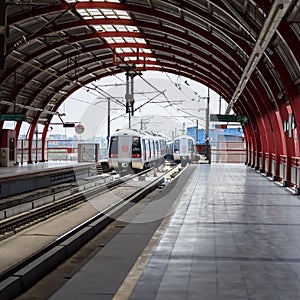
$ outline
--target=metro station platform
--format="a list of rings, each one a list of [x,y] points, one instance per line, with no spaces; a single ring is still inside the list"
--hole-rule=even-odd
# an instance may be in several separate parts
[[[116,236],[96,254],[53,295],[50,299],[111,299],[118,300],[129,299],[133,300],[162,299],[232,300],[259,299],[300,299],[300,201],[299,197],[248,167],[243,165],[231,164],[213,164],[211,165],[191,165],[168,194],[164,194],[160,200],[153,204],[146,205],[136,217]],[[175,201],[168,210],[164,206],[172,197]],[[164,218],[159,217],[164,212]]]
[[[52,161],[47,162],[41,162],[33,164],[20,165],[8,167],[0,167],[0,199],[3,198],[12,196],[34,190],[40,188],[45,188],[55,184],[72,181],[78,178],[87,177],[89,169],[92,163],[80,163],[72,161]]]

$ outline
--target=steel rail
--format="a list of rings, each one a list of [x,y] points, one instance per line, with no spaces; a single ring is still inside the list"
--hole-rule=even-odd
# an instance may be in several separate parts
[[[122,177],[112,182],[105,183],[98,186],[87,189],[65,197],[61,199],[56,201],[31,210],[9,218],[0,221],[0,234],[4,234],[11,231],[15,232],[17,228],[24,227],[24,226],[33,222],[62,211],[86,201],[92,197],[99,194],[112,189],[119,185],[131,180],[136,177],[144,174],[153,170],[154,167],[149,169],[133,175],[128,177]]]

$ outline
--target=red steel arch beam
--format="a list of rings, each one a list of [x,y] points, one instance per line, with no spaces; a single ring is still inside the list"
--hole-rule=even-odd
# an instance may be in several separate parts
[[[264,171],[266,167],[268,173],[270,169],[270,162],[267,167],[265,164],[266,152],[270,153],[274,148],[274,144],[272,131],[272,127],[268,116],[271,109],[272,111],[271,101],[269,98],[264,86],[263,86],[255,73],[253,73],[248,84],[254,85],[253,86],[250,91],[248,85],[242,94],[242,98],[235,104],[243,107],[243,104],[247,104],[247,107],[244,113],[250,120],[249,111],[252,111],[253,118],[255,118],[259,128],[260,136],[256,135],[252,135],[252,139],[253,137],[261,139],[255,143],[257,145],[256,150],[257,152],[261,150],[262,154],[262,171]],[[275,116],[273,115],[272,119],[275,120]],[[256,168],[260,167],[257,163]],[[237,106],[235,110],[237,112]]]
[[[243,95],[247,101],[243,101],[238,105],[241,114],[247,116],[250,122],[252,128],[251,132],[253,132],[252,139],[253,140],[255,139],[253,155],[252,162],[253,162],[252,167],[258,170],[259,168],[259,155],[262,151],[264,149],[264,145],[267,144],[266,137],[266,129],[264,124],[262,121],[263,113],[262,115],[263,108],[263,104],[256,100],[259,99],[259,93],[254,87],[250,92],[247,87],[244,91]],[[255,156],[256,153],[256,158]]]
[[[33,60],[34,55],[30,56],[32,57]],[[78,39],[77,38],[77,40],[78,40]]]
[[[162,43],[162,44],[166,44],[177,47],[181,49],[185,52],[187,50],[193,54],[197,55],[206,60],[211,62],[213,65],[219,67],[221,71],[226,68],[232,70],[235,74],[240,72],[240,68],[238,68],[236,64],[223,53],[217,51],[216,49],[212,48],[209,49],[210,55],[204,52],[197,48],[192,47],[191,43],[203,48],[206,46],[205,43],[200,42],[196,39],[189,36],[185,34],[180,34],[175,35],[177,36],[185,40],[189,44],[187,45],[179,41],[165,37],[157,36],[153,34],[141,34],[133,32],[134,33],[118,32],[104,32],[99,34],[102,38],[113,37],[132,37],[143,38],[147,40],[152,40],[156,42],[158,41]],[[167,31],[169,33],[175,36],[174,30],[171,29]],[[213,55],[218,58],[223,62],[221,64],[217,59],[213,59]],[[156,45],[147,44],[150,49]],[[189,58],[193,61],[193,56]],[[111,44],[112,47],[115,44]]]
[[[242,103],[246,106],[247,113],[245,114],[248,115],[248,111],[252,111],[253,116],[255,121],[257,125],[256,132],[258,128],[260,134],[254,137],[259,137],[259,141],[256,141],[257,149],[257,157],[261,151],[262,155],[262,165],[261,169],[263,170],[265,169],[264,162],[265,158],[264,151],[265,150],[269,151],[270,147],[268,140],[269,134],[269,124],[264,122],[264,117],[267,113],[264,101],[260,101],[262,95],[258,89],[260,85],[256,85],[257,89],[253,88],[250,95],[249,90],[245,89],[244,93],[249,93],[246,96],[248,101]],[[259,157],[257,158],[255,169],[259,169]],[[250,82],[254,85],[254,79],[255,75]]]
[[[89,8],[104,9],[112,9],[125,11],[130,12],[138,13],[144,15],[148,17],[153,16],[163,21],[167,21],[181,26],[186,30],[186,29],[203,34],[203,32],[208,33],[195,25],[187,22],[180,17],[175,17],[167,13],[149,8],[136,5],[125,4],[121,3],[97,2],[88,3],[84,2],[80,2],[76,4],[76,9],[85,9]],[[230,27],[225,25],[218,20],[214,19],[212,15],[206,14],[206,20],[203,18],[203,22],[210,20],[215,20],[210,25],[214,26],[214,22],[217,25],[216,28],[220,27],[227,27],[228,32],[233,30]],[[231,40],[237,44],[245,41],[242,38],[236,35],[232,35]],[[197,10],[197,6],[191,6],[191,10],[194,12],[198,11],[198,16],[204,16],[205,14],[202,10],[198,9]],[[232,18],[230,19],[242,28],[243,26],[236,19]],[[180,9],[184,10],[184,6],[179,6]],[[222,9],[219,7],[220,10],[224,10]],[[230,15],[227,16],[230,17]]]
[[[267,171],[267,174],[271,174],[272,168],[272,162],[271,155],[276,152],[278,148],[282,148],[282,141],[279,135],[279,138],[276,137],[277,133],[280,129],[278,125],[277,120],[274,109],[273,108],[270,101],[267,93],[262,88],[262,92],[258,95],[267,108],[267,113],[262,116],[264,125],[266,128],[266,133],[268,145],[268,155],[269,157],[268,166],[265,166],[265,170]],[[262,84],[258,78],[255,78],[254,84],[258,86]],[[263,153],[263,159],[265,159],[267,153]],[[275,175],[279,175],[277,174],[272,174]]]
[[[207,44],[180,31],[154,24],[145,22],[140,22],[139,26],[146,27],[150,29],[156,29],[159,33],[163,31],[171,35],[177,36],[184,40],[188,43],[192,43],[205,49],[215,56],[221,59],[224,63],[224,65],[229,67],[233,70],[237,70],[242,68],[245,63],[240,56],[238,56],[234,50],[227,46],[223,53],[212,47],[207,48]],[[58,32],[62,30],[66,30],[70,28],[86,26],[86,23],[90,25],[116,24],[121,25],[138,25],[131,20],[115,19],[96,19],[98,20],[77,21],[69,23],[65,23],[61,25],[52,27],[46,30],[41,31],[40,34],[44,35],[48,33]],[[158,41],[165,43],[164,39],[160,36],[153,35],[148,34],[123,32],[114,32],[104,33],[105,32],[93,35],[88,38],[98,38],[119,36],[124,37],[138,37]],[[87,40],[86,35],[83,35],[73,41],[79,42],[82,40]],[[177,40],[167,38],[166,41],[173,41],[169,44],[176,46]],[[189,47],[191,52],[196,51],[200,51],[197,48]],[[229,54],[232,59],[230,59],[224,55],[225,52]],[[236,63],[240,64],[240,68],[238,68]],[[151,44],[147,44],[150,48],[151,48]],[[186,49],[186,44],[183,49],[187,50]],[[220,46],[224,48],[224,44]],[[110,48],[107,44],[108,50]]]
[[[289,25],[288,22],[282,22],[279,26],[279,30],[282,35],[282,37],[287,44],[287,45],[295,58],[295,63],[300,64],[300,51],[298,50],[300,46],[299,40],[297,38],[294,32]],[[295,112],[300,112],[300,96],[298,92],[295,96],[294,93],[291,94],[292,98],[290,101],[293,110],[296,123],[298,125],[300,124],[300,115]],[[296,157],[300,157],[300,143],[299,145],[300,132],[297,126],[294,130],[297,137],[298,138],[294,141],[295,143],[295,155]],[[298,82],[294,82],[294,84],[298,86],[299,89],[300,87],[300,81],[298,78]]]
[[[16,91],[17,94],[20,93],[23,88],[26,88],[26,85],[32,81],[36,76],[40,75],[40,71],[36,69],[36,71],[26,78],[27,79],[17,86]],[[38,93],[38,90],[43,90],[47,87],[48,87],[50,83],[63,77],[56,75],[59,77],[54,76],[53,78],[49,78],[47,82],[38,87],[35,91],[35,94]],[[59,58],[43,66],[46,69],[50,68],[61,60],[61,58]],[[25,104],[27,106],[34,102],[36,98],[32,98],[33,94]],[[110,53],[108,56],[107,54],[100,57],[98,58],[105,60],[110,58],[111,57]],[[93,63],[95,61],[94,58],[89,58],[87,62],[87,64]],[[69,70],[67,66],[65,67],[67,73]],[[64,78],[69,84],[72,80],[67,81],[66,78]],[[83,87],[80,84],[79,88]],[[49,99],[48,103],[52,99]],[[56,94],[53,93],[55,97]],[[23,113],[25,110],[24,108]],[[69,55],[66,56],[69,57]]]
[[[128,12],[133,12],[137,13],[142,14],[148,17],[151,16],[157,17],[159,19],[173,23],[178,25],[178,24],[182,23],[183,28],[191,28],[186,26],[187,22],[181,18],[175,17],[167,13],[155,10],[151,8],[121,3],[105,2],[78,2],[72,6],[77,8],[75,9],[109,9],[120,10]],[[40,16],[55,12],[65,11],[70,9],[70,5],[52,5],[45,8],[35,9],[28,18]],[[204,12],[195,6],[190,5],[190,10],[197,13],[198,16],[205,16],[203,22],[208,20],[212,20],[213,16]],[[23,22],[27,15],[22,16],[14,16],[8,19],[9,24],[16,23],[22,20]],[[227,31],[231,33],[232,29],[219,21],[219,20],[215,18],[211,25],[216,25],[215,28],[222,27],[228,27]],[[243,26],[234,18],[226,11],[215,3],[213,4],[225,13],[226,13],[229,18],[239,26],[242,28]],[[232,35],[231,39],[238,44],[245,41],[242,38],[236,35]],[[190,24],[194,30],[191,30],[197,32],[201,31],[201,35],[208,33],[195,25]],[[179,8],[183,11],[185,7],[182,4]],[[185,4],[186,7],[190,4]]]
[[[168,52],[174,55],[178,56],[183,57],[190,60],[196,64],[201,68],[207,65],[207,70],[209,70],[210,66],[196,58],[196,57],[192,57],[186,53],[171,49],[167,49],[164,47],[156,46],[152,46],[151,48],[162,52],[168,50]],[[211,60],[211,56],[204,54],[204,59],[213,64],[223,72],[227,74],[229,80],[233,79],[232,78],[232,74],[229,74],[229,68],[221,69],[224,66],[218,61]],[[56,59],[43,66],[44,70],[54,66],[55,64],[60,62],[63,59],[67,59],[71,57],[76,54],[75,50],[67,54],[62,57]],[[129,47],[142,48],[148,48],[147,45],[141,44],[129,44],[113,44],[112,48],[115,49],[115,48],[124,47],[129,45]],[[30,82],[35,76],[39,75],[40,71],[37,71],[33,73],[27,78],[27,82]],[[94,47],[85,48],[83,54],[97,49],[100,47],[96,46]],[[167,60],[169,59],[173,61],[172,57],[165,56],[164,59]],[[22,82],[22,86],[26,87],[26,81]],[[158,54],[152,54],[151,57],[156,57]],[[109,59],[109,56],[105,56],[104,59]],[[181,43],[174,44],[179,47]],[[32,54],[31,59],[32,59],[36,56]],[[86,65],[81,62],[79,63],[83,66]],[[198,56],[202,55],[200,52]],[[121,53],[120,56],[124,56]],[[239,78],[236,76],[237,80]],[[125,55],[128,56],[130,55]]]
[[[266,95],[262,97],[268,110],[267,109],[268,114],[268,118],[267,119],[265,115],[264,117],[264,123],[267,129],[267,133],[272,131],[272,136],[275,135],[276,139],[275,137],[274,146],[270,148],[273,149],[273,153],[277,153],[278,156],[282,154],[283,144],[286,140],[283,136],[283,134],[279,134],[282,132],[282,126],[279,126],[278,121],[278,114],[275,114],[275,112],[271,106],[270,108],[271,102],[265,100],[269,98],[267,94]],[[278,167],[276,169],[276,174],[274,175],[278,175],[279,169],[279,159],[277,156],[277,163]],[[261,64],[260,69],[261,71],[265,70],[265,66]],[[270,87],[271,91],[273,88],[273,94],[276,87],[274,84],[272,85],[274,86]],[[271,160],[270,158],[269,163],[268,170],[271,170]],[[270,83],[274,83],[273,82],[272,78],[268,78],[270,79],[267,79]],[[268,142],[272,140],[272,137],[269,137]],[[260,81],[254,85],[258,86],[260,82]],[[252,80],[256,79],[252,76]],[[261,88],[261,92],[265,91]],[[265,73],[264,77],[268,76]],[[270,127],[267,125],[270,124]],[[275,128],[275,130],[272,129]],[[282,111],[281,114],[282,116]],[[270,121],[267,120],[269,119]]]
[[[37,96],[39,91],[36,91],[36,96],[32,95],[30,98],[31,102],[27,102],[26,105],[30,105],[35,99]],[[88,59],[83,65],[81,62],[81,66],[84,67],[84,66],[94,62],[94,59]],[[39,74],[37,70],[36,72],[32,74],[34,75],[27,78],[27,82],[30,82],[33,78],[35,76]],[[177,51],[173,50],[172,50],[168,52],[178,56],[181,55],[182,57],[182,54]],[[40,85],[40,89],[42,89],[48,86],[51,82],[50,78],[48,81],[44,83],[44,87]],[[117,47],[121,46],[122,47],[126,45],[124,44],[118,44],[114,45]],[[157,49],[164,50],[165,50],[164,47],[161,47],[157,46]],[[188,69],[192,70],[194,66],[192,65],[190,65],[190,66]],[[227,82],[231,74],[228,73],[227,76]],[[26,86],[26,82],[22,82],[22,86]],[[189,58],[189,56],[186,56],[184,53],[183,57]],[[167,57],[165,55],[164,57],[162,56],[163,59],[167,59]],[[46,65],[45,65],[44,68],[51,67]],[[59,75],[57,76],[61,77],[64,75]],[[181,61],[177,60],[178,63],[181,63],[179,62]],[[186,67],[188,67],[188,64],[186,64]],[[217,81],[218,79],[219,78],[214,79]],[[202,62],[200,62],[203,64],[206,64]],[[175,66],[173,67],[177,67],[179,66]],[[108,58],[108,56],[105,57]],[[212,76],[211,73],[210,76]],[[48,100],[51,101],[51,99]],[[208,69],[209,65],[207,68]]]
[[[286,153],[286,138],[283,131],[283,126],[282,126],[284,118],[283,119],[282,111],[281,106],[282,108],[282,103],[277,102],[276,100],[277,106],[280,109],[277,111],[275,110],[273,115],[272,116],[272,125],[279,129],[273,131],[276,143],[275,156],[276,154],[275,161],[275,172],[274,176],[279,176],[280,156]],[[270,88],[273,95],[277,95],[279,91],[278,86],[275,84],[274,79],[271,73],[268,69],[264,67],[263,69],[261,66],[260,70],[264,77],[268,83]]]
[[[188,43],[192,43],[199,46],[208,51],[212,51],[217,56],[221,55],[224,56],[224,53],[228,54],[236,63],[242,67],[247,63],[244,60],[234,49],[227,45],[224,41],[217,38],[217,37],[206,31],[193,25],[193,29],[194,29],[196,33],[202,36],[211,44],[217,45],[224,52],[220,52],[216,49],[212,47],[207,48],[208,44],[192,36],[187,34],[186,31],[181,31],[165,26],[145,21],[138,21],[126,19],[120,19],[110,18],[108,19],[101,19],[79,20],[52,26],[39,32],[39,34],[28,38],[29,42],[32,39],[56,32],[65,31],[70,28],[83,27],[97,25],[115,25],[134,26],[154,30],[160,33],[162,32],[168,34],[178,37],[184,40]],[[103,37],[107,34],[115,34],[116,32],[99,32],[99,37]],[[139,32],[139,37],[143,38],[147,40],[148,33]],[[242,49],[246,52],[251,52],[251,48],[247,45],[246,49]],[[125,33],[121,31],[116,33],[122,35]],[[173,25],[177,25],[176,21]],[[131,33],[126,32],[127,35]],[[185,25],[188,26],[189,22]]]
[[[250,167],[256,168],[258,164],[257,158],[258,158],[255,154],[259,152],[261,148],[259,129],[256,116],[257,112],[253,109],[253,105],[250,106],[246,100],[235,107],[234,108],[235,113],[242,115],[246,115],[248,118],[248,122],[243,125],[244,129],[246,141],[247,158],[247,162]],[[250,98],[253,97],[245,90],[245,94]]]
[[[47,46],[39,49],[30,55],[24,56],[26,57],[22,59],[22,62],[18,61],[17,62],[14,67],[10,68],[5,74],[3,77],[3,81],[0,81],[0,85],[1,84],[12,74],[16,72],[18,68],[22,66],[24,62],[27,63],[41,55],[47,52],[53,51],[55,49],[60,47],[65,46],[65,42],[62,41],[60,42],[53,43],[49,46]],[[81,36],[71,37],[66,41],[71,44],[72,44],[80,41],[94,38],[98,38],[98,34],[94,33],[92,34],[88,34],[84,36],[84,38]],[[102,46],[98,47],[100,49],[108,48],[107,47],[104,43]],[[78,54],[78,51],[74,50],[74,55]]]
[[[299,65],[300,60],[300,56],[299,45],[300,43],[297,37],[294,32],[289,25],[288,21],[280,23],[280,24],[278,28],[281,35],[285,42],[286,42],[292,53],[295,58],[295,60]]]
[[[232,49],[226,45],[226,44],[222,42],[223,43],[219,46],[222,47],[227,53],[230,49],[232,53]],[[202,35],[206,35],[207,39],[211,40],[213,36],[207,33],[206,31],[202,30]],[[77,23],[84,25],[86,25],[87,21],[78,21]],[[87,22],[91,24],[94,22],[99,23],[99,21],[97,20],[90,20]],[[137,25],[137,22],[132,22],[132,20],[127,20],[127,22],[134,24],[132,25]],[[220,41],[215,38],[213,38],[217,41],[214,43],[219,45]],[[105,21],[111,24],[111,19],[107,20]],[[195,30],[196,28],[198,32],[199,30],[199,28],[193,25]],[[177,20],[178,22],[178,18],[173,18],[173,20]],[[184,26],[186,26],[188,23],[185,22]],[[125,24],[123,19],[121,23]],[[239,57],[235,58],[236,62]],[[121,20],[118,19],[120,23]],[[198,39],[197,42],[199,42]],[[142,24],[141,25],[142,27]],[[152,25],[153,27],[153,24]],[[161,28],[160,29],[161,31]],[[177,32],[178,34],[178,31]],[[227,48],[229,49],[226,49]]]
[[[280,109],[283,120],[289,120],[289,114],[292,113],[295,117],[296,123],[300,121],[300,116],[296,112],[295,108],[292,106],[296,98],[297,100],[297,91],[292,79],[284,64],[276,52],[275,51],[271,58],[281,79],[281,81],[286,91],[287,95],[287,101],[288,105],[281,105]],[[289,184],[291,177],[291,158],[297,155],[295,154],[300,152],[295,150],[295,144],[293,136],[289,137],[289,132],[285,132],[286,150],[287,161],[286,162],[286,184]],[[298,132],[295,132],[298,134],[297,139],[300,137]]]

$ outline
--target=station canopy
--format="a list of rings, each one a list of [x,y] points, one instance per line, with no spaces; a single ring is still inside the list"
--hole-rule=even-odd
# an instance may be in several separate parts
[[[58,114],[57,109],[70,94],[96,80],[129,70],[135,72],[150,70],[168,72],[192,79],[209,87],[222,96],[229,104],[227,112],[233,111],[251,118],[259,116],[267,109],[274,109],[286,101],[286,95],[294,95],[299,91],[300,75],[299,60],[300,20],[299,1],[242,0],[74,0],[0,0],[0,113],[20,116],[25,115],[27,121],[34,124],[38,123],[49,124],[53,116]],[[248,114],[249,106],[257,116]],[[258,96],[266,99],[262,105]]]

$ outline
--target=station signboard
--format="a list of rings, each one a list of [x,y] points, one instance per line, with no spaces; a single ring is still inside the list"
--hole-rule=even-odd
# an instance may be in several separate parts
[[[0,114],[0,121],[25,121],[26,119],[26,118],[24,114],[12,113],[7,113],[3,114]]]
[[[210,114],[210,121],[221,122],[237,122],[242,123],[242,124],[247,122],[247,117],[238,115],[230,115],[214,114]]]

